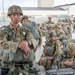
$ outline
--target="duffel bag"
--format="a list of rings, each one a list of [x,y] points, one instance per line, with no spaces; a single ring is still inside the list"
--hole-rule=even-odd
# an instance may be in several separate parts
[[[0,67],[0,75],[7,75],[8,74],[9,68],[4,68]]]
[[[75,75],[75,70],[74,70],[71,68],[64,68],[66,69],[61,69],[51,70],[47,70],[45,75]]]

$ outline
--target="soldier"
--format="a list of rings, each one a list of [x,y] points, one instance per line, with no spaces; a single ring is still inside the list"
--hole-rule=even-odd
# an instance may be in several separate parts
[[[75,18],[74,16],[73,25],[73,33],[75,30]]]
[[[71,32],[75,32],[75,24],[73,24],[73,31]]]
[[[53,31],[53,26],[52,25],[54,24],[50,25],[52,24],[48,25],[48,30],[46,34],[47,36],[46,35],[47,40],[48,40],[50,32]]]
[[[59,29],[58,25],[56,25],[54,26],[54,30],[55,32],[57,37],[59,37]]]
[[[27,71],[25,62],[27,62],[28,66],[30,61],[30,63],[32,63],[34,59],[34,53],[32,49],[34,48],[33,46],[33,42],[30,40],[35,39],[33,35],[32,35],[30,31],[24,28],[19,24],[20,20],[20,16],[24,15],[23,14],[22,11],[20,7],[16,5],[12,5],[14,6],[9,7],[7,15],[10,19],[11,21],[9,25],[8,26],[4,26],[0,28],[0,52],[2,49],[2,53],[0,53],[1,54],[3,55],[2,60],[2,67],[8,67],[9,69],[8,75],[16,75],[20,73],[18,72],[20,72],[26,75],[29,75]]]
[[[49,37],[50,37],[48,41],[47,41],[45,46],[44,49],[44,53],[39,62],[40,65],[45,66],[43,67],[47,70],[48,69],[56,69],[57,67],[57,59],[59,59],[60,61],[61,57],[60,55],[62,54],[61,47],[61,43],[56,37],[55,33],[53,31],[51,32]]]
[[[47,24],[54,24],[54,22],[52,22],[52,17],[50,16],[49,15]]]
[[[61,66],[60,64],[61,68],[74,68],[75,70],[75,43],[71,42],[69,43],[67,44],[69,45],[67,45],[63,55],[63,58],[60,62]]]
[[[34,44],[38,44],[37,45],[36,49],[38,46],[39,45],[41,44],[41,33],[36,23],[29,20],[27,16],[25,15],[24,15],[21,21],[23,23],[23,27],[28,28],[34,36],[35,40],[36,39]],[[33,41],[34,41],[34,40],[33,39]],[[36,50],[35,49],[35,51],[36,51]]]
[[[67,27],[69,35],[70,37],[71,35],[71,30],[72,20],[71,22],[70,17],[67,17],[66,20],[67,24],[68,22]]]
[[[50,24],[48,27],[48,32],[49,32],[53,30],[53,26]]]

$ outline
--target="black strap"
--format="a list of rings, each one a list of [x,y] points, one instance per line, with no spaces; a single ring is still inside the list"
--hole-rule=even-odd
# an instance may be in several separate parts
[[[56,42],[54,42],[54,49],[53,56],[56,50]]]

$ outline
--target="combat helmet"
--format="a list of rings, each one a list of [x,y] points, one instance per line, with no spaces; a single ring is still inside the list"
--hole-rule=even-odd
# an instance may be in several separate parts
[[[52,17],[50,16],[48,16],[48,19],[52,19]]]
[[[24,15],[21,19],[21,24],[24,19],[28,20],[28,16]]]
[[[71,42],[69,43],[68,43],[67,47],[67,51],[70,56],[74,56],[73,55],[75,56],[75,43]]]
[[[15,5],[14,5],[10,7],[9,6],[7,16],[10,16],[12,14],[19,13],[17,14],[23,15],[22,10],[19,6]]]
[[[51,31],[49,35],[49,37],[57,36],[55,35],[57,34],[53,31]]]

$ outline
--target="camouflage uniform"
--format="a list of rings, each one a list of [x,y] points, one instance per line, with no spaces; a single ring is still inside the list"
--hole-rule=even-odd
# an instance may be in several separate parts
[[[10,69],[10,70],[8,74],[9,75],[11,75],[13,72],[13,75],[17,75],[20,71],[21,72],[25,74],[29,75],[27,71],[29,71],[24,67],[27,65],[23,63],[26,62],[31,62],[31,64],[34,59],[34,54],[33,50],[34,48],[32,44],[33,44],[33,41],[31,40],[35,39],[31,32],[27,29],[26,29],[19,25],[18,28],[14,28],[10,23],[10,25],[1,27],[0,30],[0,53],[2,62],[2,66],[5,67],[11,68]],[[10,7],[9,7],[7,16],[8,15],[9,16],[13,14],[18,14],[23,15],[21,8],[18,6],[14,5]],[[19,48],[19,44],[23,41],[27,42],[26,43],[27,49],[31,48],[30,49],[30,51],[27,55],[25,52],[25,51]],[[15,65],[16,66],[18,67],[23,66],[23,70],[21,69],[16,69]],[[22,62],[23,64],[24,65],[21,64]],[[31,41],[31,45],[30,43]],[[18,62],[18,66],[17,64]]]
[[[53,30],[54,32],[53,27],[54,24],[48,24],[50,25],[46,25],[48,26],[48,30],[46,34],[48,35],[46,36],[48,41],[49,37],[50,39],[49,35]]]
[[[64,33],[65,31],[66,36],[68,36],[69,32],[68,33],[68,29],[66,25],[69,23],[65,22],[62,28],[63,28]]]
[[[47,30],[46,24],[44,23],[42,23],[41,30],[42,28],[42,33],[43,35],[41,36],[46,36]]]
[[[58,25],[56,25],[54,26],[54,30],[55,32],[57,37],[59,37],[59,30]]]
[[[61,42],[56,38],[54,37],[56,36],[54,32],[51,32],[49,37],[50,37],[44,48],[44,56],[42,56],[39,62],[39,64],[44,66],[45,69],[56,69],[57,67],[57,59],[62,59],[60,58],[61,56],[60,55],[62,54],[61,47]],[[53,38],[54,38],[54,39],[53,40]]]
[[[71,68],[69,67],[74,68],[75,68],[75,43],[72,42],[68,43],[68,44],[65,49],[62,56],[62,60],[60,62],[60,68]],[[70,63],[70,64],[69,65],[69,63]]]
[[[65,33],[65,37],[66,36],[68,37],[67,41],[68,39],[68,42],[70,42],[71,32],[71,30],[69,25],[66,21],[64,24],[63,22],[62,28]]]
[[[73,33],[75,30],[75,18],[74,16],[73,25]]]
[[[48,20],[47,24],[53,24],[55,23],[51,21],[52,17],[50,16],[48,17],[49,21]]]

